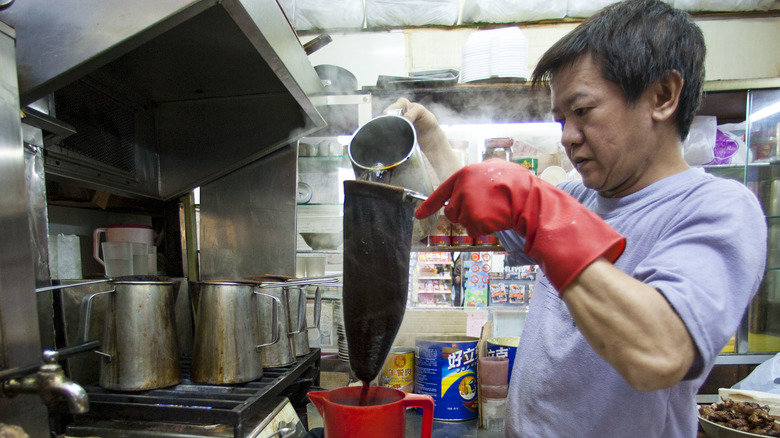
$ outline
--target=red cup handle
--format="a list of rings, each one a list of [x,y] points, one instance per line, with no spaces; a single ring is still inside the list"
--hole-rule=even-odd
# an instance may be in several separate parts
[[[404,408],[414,407],[418,407],[422,409],[423,413],[421,432],[421,438],[431,438],[434,406],[434,401],[432,397],[428,395],[424,395],[408,393],[403,400]]]

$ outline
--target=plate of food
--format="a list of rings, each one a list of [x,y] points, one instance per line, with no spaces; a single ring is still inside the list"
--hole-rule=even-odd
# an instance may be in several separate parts
[[[780,435],[759,434],[735,429],[725,425],[708,420],[700,415],[698,417],[700,425],[704,431],[709,437],[714,438],[757,438],[776,437]]]
[[[706,434],[713,438],[780,437],[780,425],[777,421],[778,411],[775,401],[778,395],[753,391],[744,391],[725,389],[720,389],[719,394],[721,401],[708,405],[699,406],[697,412],[700,425]]]

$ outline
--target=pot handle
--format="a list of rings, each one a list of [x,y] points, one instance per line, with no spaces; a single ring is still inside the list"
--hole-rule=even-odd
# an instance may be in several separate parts
[[[278,430],[278,431],[273,434],[268,437],[270,438],[291,438],[295,436],[296,432],[293,428],[285,427]]]
[[[105,267],[104,261],[100,257],[100,246],[101,248],[100,235],[102,233],[106,233],[106,228],[96,228],[93,232],[93,258],[98,261],[101,266]]]
[[[305,329],[319,329],[320,325],[321,313],[321,296],[320,287],[316,285],[315,294],[314,313],[315,325],[310,327],[308,325]],[[303,310],[305,311],[305,305]],[[305,300],[308,301],[308,299]],[[301,313],[298,314],[301,315]]]
[[[431,438],[434,406],[434,399],[429,395],[425,395],[409,393],[401,400],[405,408],[416,407],[422,408],[423,416],[421,428],[421,438]]]
[[[306,319],[305,315],[306,309],[306,293],[304,288],[300,286],[292,286],[288,288],[288,301],[289,299],[289,290],[294,288],[298,290],[297,315],[295,323],[296,330],[287,332],[291,335],[301,333],[306,330]],[[289,322],[292,324],[292,321]]]
[[[255,291],[254,294],[263,296],[268,297],[274,300],[273,305],[273,319],[272,323],[273,329],[273,339],[270,343],[255,345],[256,351],[260,351],[260,348],[272,345],[277,343],[280,339],[280,327],[281,323],[280,321],[281,305],[281,301],[277,297],[257,291]]]
[[[97,292],[83,296],[80,310],[80,314],[78,334],[78,342],[81,344],[88,342],[91,315],[92,301],[96,296],[107,294],[114,293],[116,289]],[[110,354],[95,349],[94,352],[108,359],[109,362],[113,358]]]

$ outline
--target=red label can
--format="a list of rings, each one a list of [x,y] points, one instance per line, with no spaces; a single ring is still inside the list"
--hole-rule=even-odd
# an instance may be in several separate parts
[[[451,245],[472,245],[474,241],[472,237],[468,235],[466,229],[463,225],[459,224],[452,224],[451,229]]]
[[[440,214],[436,226],[432,231],[428,239],[429,245],[442,246],[446,246],[451,244],[451,223],[444,214]]]
[[[494,235],[490,234],[492,235],[486,235],[478,236],[474,243],[476,245],[498,245],[499,243],[498,238]]]

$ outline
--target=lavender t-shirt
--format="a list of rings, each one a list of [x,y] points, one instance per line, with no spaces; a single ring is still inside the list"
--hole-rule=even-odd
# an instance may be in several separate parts
[[[764,275],[767,235],[764,214],[755,196],[741,183],[711,176],[700,169],[689,169],[655,183],[638,192],[622,198],[605,198],[586,188],[578,181],[568,181],[559,186],[599,215],[627,239],[626,249],[614,265],[661,292],[684,321],[700,353],[699,358],[684,381],[671,388],[649,392],[636,391],[604,360],[596,354],[578,330],[566,306],[543,274],[538,279],[514,364],[506,414],[506,436],[521,437],[692,437],[696,436],[695,396],[723,346],[735,332],[746,308]],[[510,231],[498,233],[511,261],[524,259],[522,238]]]

